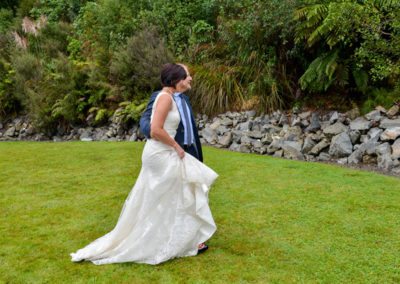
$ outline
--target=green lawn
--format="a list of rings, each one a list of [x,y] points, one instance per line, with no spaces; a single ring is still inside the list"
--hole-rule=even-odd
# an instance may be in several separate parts
[[[398,178],[317,163],[293,161],[258,155],[237,153],[205,147],[205,162],[221,175],[210,192],[210,205],[219,230],[208,243],[210,248],[205,254],[195,257],[176,259],[157,266],[130,263],[96,266],[89,262],[71,263],[69,254],[113,229],[125,199],[134,183],[140,169],[141,153],[144,144],[128,142],[67,142],[59,143],[37,142],[1,142],[0,150],[0,283],[235,283],[400,283],[400,182]]]

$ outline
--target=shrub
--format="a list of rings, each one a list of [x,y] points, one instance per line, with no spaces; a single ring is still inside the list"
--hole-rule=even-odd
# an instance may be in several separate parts
[[[157,88],[160,88],[160,71],[163,64],[173,61],[172,55],[168,50],[154,27],[148,27],[139,32],[135,35],[128,39],[127,44],[123,46],[115,53],[110,65],[110,73],[112,80],[118,87],[122,95],[125,100],[130,100],[136,97],[146,96]]]

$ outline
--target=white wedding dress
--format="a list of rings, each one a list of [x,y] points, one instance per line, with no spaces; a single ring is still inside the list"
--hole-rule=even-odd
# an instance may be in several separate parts
[[[184,158],[180,159],[177,153],[172,147],[150,138],[145,145],[142,156],[142,167],[136,182],[128,196],[125,202],[116,225],[112,231],[94,241],[75,253],[71,253],[72,261],[88,260],[97,265],[126,262],[146,263],[155,265],[173,258],[197,255],[198,245],[209,239],[217,230],[208,203],[208,192],[211,185],[218,176],[214,171],[189,154],[185,154]],[[163,127],[171,137],[175,136],[180,120],[179,110],[173,100],[171,109],[168,114]],[[154,102],[152,117],[159,97],[164,94],[160,94]]]

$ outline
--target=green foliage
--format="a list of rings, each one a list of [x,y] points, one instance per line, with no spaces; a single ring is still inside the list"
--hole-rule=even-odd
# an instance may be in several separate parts
[[[42,15],[46,15],[49,21],[53,22],[60,21],[73,22],[77,16],[79,12],[81,7],[88,1],[84,0],[39,0],[36,4],[30,11],[30,15],[37,19]]]
[[[12,24],[13,20],[13,14],[12,10],[1,8],[0,11],[0,33],[6,33]]]
[[[123,108],[121,108],[117,109],[118,115],[122,117],[122,121],[128,124],[134,122],[138,122],[142,114],[146,107],[148,102],[146,98],[145,100],[141,100],[127,101],[120,103],[119,106]]]
[[[361,112],[365,114],[373,110],[377,106],[382,106],[386,108],[387,109],[391,107],[395,103],[400,103],[400,84],[399,84],[392,90],[388,90],[384,88],[373,89],[368,95],[368,99],[364,101],[361,110]]]
[[[389,88],[394,86],[393,82],[400,78],[400,52],[399,48],[400,38],[400,1],[377,1],[373,0],[357,1],[307,1],[311,3],[297,9],[295,13],[295,19],[298,23],[296,30],[296,40],[298,44],[305,42],[315,58],[307,68],[300,80],[301,85],[304,90],[315,91],[328,90],[328,88],[333,87],[345,92],[345,87],[349,90],[357,90],[366,93],[368,81],[378,84],[385,82]]]
[[[8,63],[0,59],[0,119],[4,119],[11,114],[15,114],[20,108],[20,104],[19,100],[15,97],[14,92],[14,82],[15,70],[13,70],[11,64]]]
[[[49,22],[46,26],[41,29],[38,35],[30,34],[27,35],[28,41],[28,51],[33,54],[41,58],[56,58],[60,53],[67,54],[68,39],[71,32],[72,25],[62,22],[56,22],[58,23]]]
[[[0,78],[2,94],[2,113],[6,116],[18,111],[30,114],[38,122],[43,119],[43,129],[78,124],[93,123],[97,125],[107,122],[121,103],[128,121],[136,121],[138,113],[134,108],[159,87],[159,72],[163,64],[175,60],[188,64],[193,74],[192,104],[198,111],[209,114],[230,110],[256,108],[260,113],[320,100],[316,105],[323,105],[322,97],[334,94],[348,98],[327,100],[341,109],[344,101],[365,101],[371,105],[396,96],[400,77],[400,2],[387,0],[196,0],[191,1],[171,0],[95,0],[6,0],[0,2],[0,59],[3,65]]]
[[[173,60],[171,54],[168,50],[154,27],[146,27],[135,35],[128,39],[127,44],[118,49],[114,54],[110,68],[110,74],[120,90],[124,99],[129,100],[136,96],[144,93],[149,94],[154,90],[161,87],[160,82],[160,74],[161,66]]]

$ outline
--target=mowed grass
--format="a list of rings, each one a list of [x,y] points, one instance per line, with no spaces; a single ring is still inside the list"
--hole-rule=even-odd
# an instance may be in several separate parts
[[[71,263],[69,254],[113,229],[119,216],[124,201],[133,186],[140,169],[143,143],[75,142],[56,143],[44,142],[1,142],[0,150],[0,282],[7,283],[303,283],[400,283],[400,182],[398,178],[324,164],[286,160],[265,156],[237,153],[205,147],[205,163],[221,175],[209,193],[210,204],[218,229],[209,243],[210,249],[202,255],[172,260],[158,266],[130,263],[97,266],[89,262]]]

